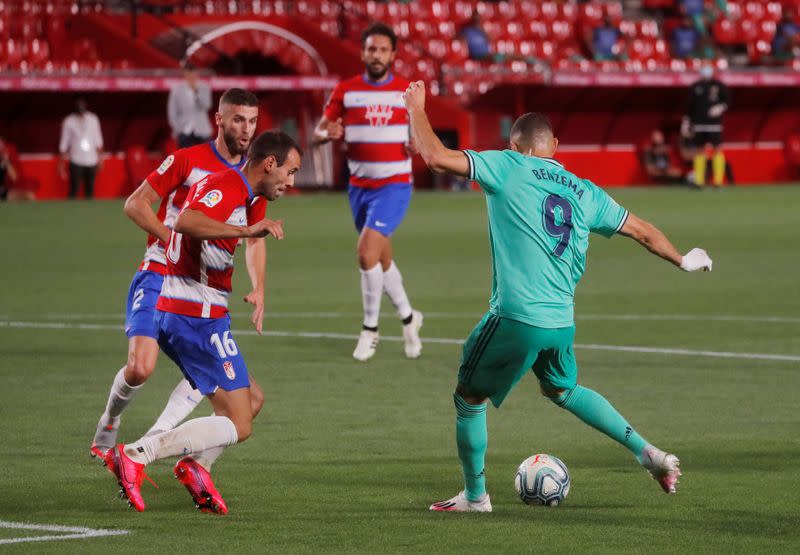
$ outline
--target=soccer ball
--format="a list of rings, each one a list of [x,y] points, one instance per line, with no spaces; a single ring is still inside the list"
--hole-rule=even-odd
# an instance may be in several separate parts
[[[531,505],[540,505],[555,506],[562,502],[568,495],[570,488],[570,478],[567,468],[562,461],[553,456],[545,454],[536,454],[523,461],[518,468],[515,480],[515,488],[521,500],[525,503]]]

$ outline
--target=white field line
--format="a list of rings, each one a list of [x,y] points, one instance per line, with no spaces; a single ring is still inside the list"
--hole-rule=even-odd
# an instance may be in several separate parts
[[[760,315],[692,315],[670,314],[577,314],[575,320],[600,321],[686,321],[707,322],[711,321],[726,322],[779,323],[800,323],[800,317],[792,317]],[[337,319],[363,316],[362,312],[291,312],[271,311],[267,310],[266,317],[283,318],[314,319]],[[125,313],[71,313],[67,314],[57,313],[52,313],[43,315],[44,319],[59,320],[92,320],[121,319],[125,317]],[[477,321],[483,314],[477,313],[438,312],[424,312],[426,317],[449,319],[467,319]],[[252,313],[246,312],[230,312],[231,316],[238,317],[249,317]],[[393,314],[383,314],[383,318],[396,318]],[[9,316],[0,316],[3,319],[9,319]]]
[[[657,354],[720,358],[764,360],[800,362],[800,355],[789,355],[737,352],[696,350],[639,346],[604,345],[600,344],[583,344],[577,343],[573,346],[578,349]],[[0,328],[35,329],[65,329],[119,331],[123,329],[121,325],[59,322],[0,321]],[[322,332],[301,332],[270,330],[265,330],[262,335],[270,337],[310,338],[319,339],[338,339],[356,341],[359,335]],[[463,344],[463,339],[423,337],[423,342],[438,344],[447,344],[458,345]],[[255,336],[259,334],[253,330],[236,330],[235,335]],[[403,338],[399,336],[380,336],[383,341],[402,342]]]
[[[68,539],[82,539],[98,537],[124,535],[130,533],[126,530],[93,529],[84,527],[61,526],[59,525],[46,525],[18,522],[0,521],[0,528],[53,532],[61,533],[57,535],[49,535],[29,536],[0,539],[0,544],[8,544],[39,541],[54,541]]]

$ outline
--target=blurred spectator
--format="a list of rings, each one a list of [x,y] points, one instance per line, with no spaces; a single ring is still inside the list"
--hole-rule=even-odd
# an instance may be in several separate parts
[[[679,11],[682,16],[688,17],[695,28],[699,33],[703,35],[707,34],[708,27],[720,16],[724,17],[727,12],[727,0],[716,0],[707,8],[705,0],[681,0]]]
[[[670,146],[665,142],[664,133],[660,130],[654,130],[651,135],[651,139],[642,151],[642,160],[646,173],[651,180],[656,182],[677,183],[682,181],[683,172],[672,163]]]
[[[694,175],[695,183],[698,187],[702,187],[706,181],[707,159],[710,155],[712,162],[713,184],[720,187],[724,181],[726,162],[725,157],[721,149],[723,128],[722,123],[722,117],[729,107],[730,97],[727,86],[714,76],[714,67],[707,63],[700,70],[701,78],[691,86],[689,95],[688,110],[688,119],[695,146],[697,150],[694,157]]]
[[[696,53],[700,44],[700,35],[693,25],[689,17],[684,17],[679,26],[672,31],[671,44],[673,57],[681,59],[685,59],[693,57]]]
[[[88,111],[86,97],[78,96],[75,103],[75,112],[67,116],[63,121],[59,148],[62,157],[59,164],[59,173],[62,177],[66,177],[65,165],[69,163],[69,198],[76,198],[81,181],[84,185],[85,198],[92,198],[95,177],[100,165],[103,148],[103,139],[99,119],[94,113]]]
[[[595,61],[618,60],[622,58],[621,52],[620,41],[622,35],[618,27],[614,25],[609,17],[605,16],[602,23],[592,30],[591,47]]]
[[[4,141],[0,138],[0,200],[6,200],[12,183],[16,182],[18,178],[18,175],[10,159],[9,154]]]
[[[481,24],[480,15],[477,11],[473,11],[472,15],[459,34],[466,42],[470,59],[480,61],[490,59],[492,55],[490,47],[490,41],[488,36],[483,29]]]
[[[183,68],[184,80],[172,87],[169,93],[167,110],[169,124],[180,148],[184,148],[208,141],[212,133],[208,113],[212,105],[212,97],[210,87],[205,83],[200,81],[195,68],[189,63],[185,63]]]
[[[784,8],[781,20],[778,22],[772,44],[772,52],[775,59],[781,61],[787,61],[791,60],[798,55],[797,49],[800,49],[800,26],[795,20],[795,14],[792,8]]]

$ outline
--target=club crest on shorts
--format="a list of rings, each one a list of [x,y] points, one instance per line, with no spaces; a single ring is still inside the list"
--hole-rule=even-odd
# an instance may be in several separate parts
[[[174,155],[169,155],[162,163],[158,168],[157,173],[162,176],[169,168],[173,164],[174,160]]]
[[[212,208],[216,205],[222,200],[223,196],[221,190],[215,189],[206,193],[203,197],[199,202],[205,205],[210,208]]]
[[[236,375],[233,364],[229,361],[225,361],[223,364],[223,368],[227,377],[231,380],[235,379]]]

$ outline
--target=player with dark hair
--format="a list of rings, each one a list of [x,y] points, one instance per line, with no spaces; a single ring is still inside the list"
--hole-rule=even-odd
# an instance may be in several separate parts
[[[346,142],[350,177],[348,195],[355,226],[359,234],[358,250],[364,318],[361,333],[352,357],[364,362],[374,355],[379,339],[378,328],[382,293],[386,292],[402,321],[406,357],[419,358],[422,348],[419,332],[423,322],[423,315],[411,306],[403,284],[402,276],[394,260],[391,236],[403,220],[412,195],[412,179],[409,140],[408,117],[401,95],[410,82],[390,72],[396,54],[397,38],[393,30],[385,24],[375,23],[363,30],[361,58],[366,72],[338,84],[331,95],[314,135],[315,144],[342,139]]]
[[[466,489],[451,499],[431,505],[430,510],[490,512],[492,508],[485,486],[484,462],[487,445],[486,401],[490,399],[496,408],[529,369],[537,376],[544,396],[629,449],[668,494],[674,492],[680,472],[678,458],[651,445],[599,393],[577,384],[578,370],[573,348],[575,330],[573,311],[575,287],[584,271],[590,231],[609,237],[619,233],[632,238],[653,253],[686,271],[711,270],[712,262],[703,249],[693,249],[683,257],[660,230],[625,210],[600,188],[588,180],[577,177],[552,158],[558,144],[547,117],[533,112],[520,116],[511,129],[509,150],[500,151],[447,150],[435,135],[424,111],[425,91],[423,82],[412,83],[405,95],[416,147],[428,166],[435,172],[445,172],[476,180],[486,195],[493,266],[493,287],[489,310],[465,342],[454,399],[456,408],[456,438]]]
[[[222,94],[216,116],[218,135],[214,141],[179,150],[168,156],[125,201],[125,214],[148,234],[145,256],[130,286],[126,310],[125,332],[128,337],[128,361],[115,375],[105,410],[98,423],[90,450],[92,456],[101,457],[115,445],[122,412],[154,370],[159,351],[155,321],[155,308],[166,270],[165,248],[177,215],[185,200],[191,185],[210,174],[240,166],[255,132],[258,116],[258,98],[249,91],[233,88]],[[247,263],[253,289],[244,299],[255,307],[252,322],[258,331],[262,330],[266,252],[264,240],[250,237],[247,241]],[[172,393],[163,412],[148,433],[155,433],[172,429],[192,411],[203,397],[185,380],[181,380]],[[257,413],[263,403],[263,393],[254,383],[253,394],[253,410]],[[156,201],[160,203],[157,213],[152,209]]]
[[[701,187],[705,185],[707,157],[711,156],[714,186],[722,186],[726,170],[726,163],[724,154],[721,149],[723,128],[722,123],[722,117],[729,107],[730,101],[730,95],[727,86],[722,82],[714,77],[714,68],[706,63],[701,69],[701,79],[693,84],[690,93],[688,104],[688,116],[694,144],[696,148],[694,159],[694,181],[696,186]]]
[[[193,185],[171,233],[166,255],[167,269],[161,294],[158,299],[156,321],[158,345],[178,366],[191,385],[208,398],[214,409],[214,415],[190,420],[171,430],[144,436],[134,443],[117,446],[106,453],[104,460],[116,477],[124,495],[137,511],[146,508],[140,492],[145,465],[162,458],[183,455],[175,468],[176,475],[191,493],[199,510],[225,514],[226,504],[215,488],[207,467],[229,446],[246,440],[250,436],[253,417],[250,381],[244,359],[231,333],[228,305],[232,282],[234,254],[240,238],[261,238],[271,235],[280,241],[284,235],[281,221],[265,219],[266,201],[276,201],[292,186],[301,161],[302,152],[288,135],[277,131],[267,131],[258,136],[249,148],[247,161],[241,169],[237,167],[205,177]]]

